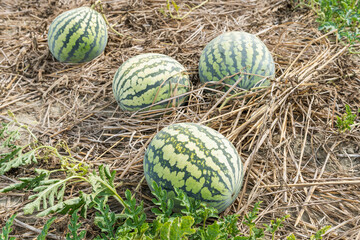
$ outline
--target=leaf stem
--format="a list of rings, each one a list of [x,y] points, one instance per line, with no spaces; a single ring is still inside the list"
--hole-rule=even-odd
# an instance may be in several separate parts
[[[98,176],[97,181],[98,181],[104,186],[110,190],[114,195],[114,196],[123,206],[123,207],[128,209],[129,210],[130,210],[125,202],[118,194],[116,190],[117,189],[115,189],[106,182],[104,181],[99,177]]]

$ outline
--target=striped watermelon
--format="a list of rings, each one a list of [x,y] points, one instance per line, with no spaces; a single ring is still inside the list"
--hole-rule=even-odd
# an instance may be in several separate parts
[[[240,191],[243,179],[243,168],[241,159],[233,145],[222,135],[218,132],[208,127],[199,124],[191,123],[177,123],[169,126],[161,130],[152,140],[146,150],[143,165],[146,179],[150,188],[153,181],[166,190],[173,193],[173,187],[177,187],[181,189],[190,197],[200,200],[217,209],[220,213],[233,203]]]
[[[240,82],[237,87],[248,90],[254,87],[265,86],[271,85],[270,84],[269,78],[273,78],[275,74],[275,65],[271,53],[260,39],[250,33],[242,32],[228,32],[217,37],[208,43],[202,52],[199,63],[199,74],[201,82],[218,81],[223,80],[224,84],[233,85],[240,77],[244,78]],[[240,72],[243,74],[238,74],[232,77],[229,77]],[[227,86],[224,90],[228,90]],[[229,78],[223,79],[228,76]]]
[[[55,58],[60,62],[75,63],[81,63],[90,61],[100,55],[104,51],[107,41],[108,36],[106,23],[100,13],[88,7],[80,7],[60,14],[50,25],[48,33],[48,43],[49,49]]]
[[[113,93],[115,98],[122,110],[131,111],[144,110],[154,103],[164,101],[163,103],[153,106],[152,109],[159,109],[174,106],[174,107],[178,106],[184,102],[186,98],[185,96],[177,97],[178,95],[186,93],[189,89],[190,82],[187,74],[185,74],[185,69],[181,64],[171,57],[162,54],[150,53],[138,55],[129,59],[120,66],[115,75],[113,81]],[[169,101],[165,101],[171,97],[176,97]]]

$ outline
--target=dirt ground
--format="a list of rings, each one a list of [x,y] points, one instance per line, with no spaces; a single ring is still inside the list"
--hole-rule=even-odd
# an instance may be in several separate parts
[[[134,191],[137,185],[136,198],[145,201],[145,209],[151,208],[151,194],[145,181],[139,182],[143,177],[142,160],[149,138],[162,128],[176,122],[193,122],[202,123],[221,132],[234,144],[245,161],[246,171],[243,190],[234,203],[224,214],[237,213],[242,216],[253,207],[256,202],[262,201],[258,224],[267,223],[272,219],[279,218],[287,214],[291,214],[276,238],[283,239],[293,232],[298,239],[305,239],[325,225],[332,226],[323,239],[360,239],[360,124],[355,124],[350,131],[339,132],[336,126],[336,117],[345,113],[345,105],[350,105],[353,110],[360,108],[360,57],[349,54],[347,46],[335,40],[332,34],[325,34],[317,30],[316,18],[309,9],[295,8],[293,1],[281,0],[242,0],[232,1],[212,0],[195,10],[182,20],[173,19],[160,12],[166,5],[166,0],[114,0],[102,1],[105,13],[111,25],[126,37],[121,37],[110,31],[107,47],[101,56],[86,64],[65,64],[57,62],[49,52],[47,42],[47,30],[53,19],[62,12],[81,6],[89,6],[95,1],[75,0],[1,0],[0,8],[0,122],[8,122],[7,110],[11,110],[20,122],[26,124],[43,143],[54,146],[61,141],[66,141],[74,157],[94,165],[107,164],[118,173],[116,182],[124,184],[117,189],[121,195],[128,188]],[[264,42],[273,55],[276,65],[276,79],[269,88],[261,90],[258,96],[250,93],[234,98],[220,111],[224,92],[206,92],[204,85],[200,84],[197,72],[199,58],[202,50],[209,41],[225,31],[241,30],[255,34]],[[147,52],[161,53],[173,57],[186,67],[191,77],[192,87],[188,104],[179,108],[163,110],[169,113],[159,118],[153,113],[127,113],[120,110],[112,94],[112,79],[118,67],[130,57]],[[0,195],[0,227],[13,213],[18,213],[14,234],[21,239],[32,239],[47,219],[22,214],[22,208],[27,201],[28,193],[13,192]],[[60,163],[52,159],[27,167],[21,167],[0,177],[0,188],[7,186],[17,178],[32,175],[34,168],[55,168]],[[70,217],[64,216],[58,219],[55,227],[50,229],[54,239],[63,237]],[[184,15],[187,11],[185,4],[196,6],[200,1],[179,1],[180,13]],[[98,232],[90,219],[85,219],[82,226],[91,234]],[[239,222],[239,229],[246,230],[245,226]],[[120,207],[113,201],[113,209]]]

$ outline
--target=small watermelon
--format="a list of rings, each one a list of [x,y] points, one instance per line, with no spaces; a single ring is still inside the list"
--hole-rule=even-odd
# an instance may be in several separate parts
[[[150,143],[146,150],[143,164],[146,181],[151,189],[153,180],[165,190],[173,194],[174,186],[182,190],[190,197],[206,203],[210,206],[216,208],[219,212],[223,211],[234,202],[240,191],[243,179],[243,167],[241,159],[231,142],[220,133],[208,127],[199,124],[191,123],[180,123],[173,124],[159,131]]]
[[[138,55],[127,60],[120,66],[115,75],[113,81],[113,93],[115,98],[122,110],[129,111],[136,111],[141,109],[148,110],[147,108],[154,103],[163,102],[153,106],[151,109],[158,109],[175,106],[176,107],[185,102],[186,96],[176,97],[177,96],[186,93],[189,89],[190,83],[188,75],[185,72],[185,68],[176,60],[166,55],[153,53],[146,53]],[[165,100],[171,98],[173,99],[169,101]]]
[[[106,47],[108,35],[106,23],[101,14],[89,7],[80,7],[60,14],[50,25],[48,33],[48,42],[49,50],[58,61],[69,63],[81,63],[91,61],[102,53]]]
[[[199,72],[200,82],[205,83],[211,81],[219,81],[223,79],[223,83],[227,84],[231,86],[241,77],[242,79],[237,86],[237,87],[248,90],[255,87],[270,85],[270,79],[274,77],[275,73],[275,65],[271,53],[262,41],[254,35],[244,32],[237,32],[235,31],[222,34],[208,43],[201,54],[199,64]],[[227,86],[224,90],[228,90]],[[242,74],[236,74],[240,72]],[[230,77],[235,74],[237,75]]]

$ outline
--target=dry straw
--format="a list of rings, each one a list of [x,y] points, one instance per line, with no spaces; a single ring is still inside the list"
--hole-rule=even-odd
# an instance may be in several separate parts
[[[0,4],[0,121],[7,121],[6,112],[10,108],[20,121],[29,125],[42,142],[54,145],[61,140],[66,140],[76,158],[97,165],[108,164],[118,172],[118,192],[122,194],[126,188],[136,189],[136,197],[145,201],[145,207],[151,207],[151,195],[143,177],[142,161],[145,149],[153,135],[162,128],[176,122],[201,122],[227,136],[245,160],[246,171],[243,190],[236,201],[226,212],[243,214],[252,208],[255,202],[262,201],[259,225],[286,214],[291,215],[280,232],[279,240],[293,232],[300,239],[312,234],[324,225],[332,225],[324,239],[360,239],[360,191],[359,187],[360,177],[360,128],[358,124],[350,131],[340,134],[336,127],[336,117],[344,113],[346,103],[354,109],[360,108],[359,59],[348,54],[347,47],[330,40],[331,34],[325,35],[318,31],[312,12],[302,9],[293,11],[289,1],[281,0],[224,1],[213,0],[198,8],[181,20],[172,19],[162,14],[159,9],[165,7],[166,0],[116,0],[102,1],[105,13],[112,27],[129,38],[123,38],[111,32],[104,54],[89,63],[74,65],[58,63],[49,53],[47,45],[47,29],[52,20],[63,11],[89,4],[86,0],[38,1],[16,0],[2,0]],[[257,35],[266,44],[273,55],[276,63],[276,78],[269,88],[259,90],[258,94],[246,92],[230,99],[226,105],[220,107],[228,95],[200,84],[197,73],[197,65],[201,51],[209,41],[223,32],[233,30],[243,30]],[[173,57],[188,69],[192,82],[188,105],[176,108],[131,114],[122,112],[113,99],[111,85],[113,76],[119,66],[130,57],[147,52],[161,53]],[[36,236],[46,220],[21,215],[21,207],[28,201],[24,193],[8,193],[0,195],[0,219],[6,219],[12,214],[18,212],[16,234],[24,238]],[[1,178],[0,187],[6,186],[18,177],[28,176],[34,172],[27,168],[20,169]],[[52,232],[51,238],[63,236],[69,217],[57,219],[57,227]],[[57,162],[40,162],[41,168],[56,167]],[[85,186],[79,185],[67,194],[76,194],[77,189],[87,190]],[[83,226],[91,232],[92,226],[90,221],[84,221]],[[186,1],[188,5],[196,6],[201,1]],[[188,9],[182,4],[178,4],[184,15]],[[239,222],[241,230],[246,228]]]

